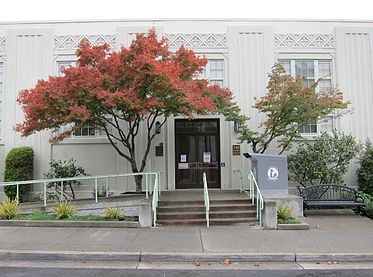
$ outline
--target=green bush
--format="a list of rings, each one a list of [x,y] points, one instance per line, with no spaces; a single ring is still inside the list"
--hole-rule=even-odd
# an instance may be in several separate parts
[[[359,191],[357,195],[357,199],[365,204],[367,206],[359,208],[358,212],[363,215],[366,216],[367,216],[373,219],[373,196],[369,194]]]
[[[278,220],[288,220],[293,218],[292,215],[292,210],[290,206],[286,205],[279,205],[277,209],[277,216]]]
[[[32,147],[17,147],[10,150],[5,159],[5,164],[4,181],[7,182],[20,181],[29,180],[33,179],[33,163],[34,153]],[[19,185],[19,201],[23,202],[27,199],[31,186],[29,185]],[[11,199],[16,199],[16,186],[6,186],[4,189],[6,195]]]
[[[74,205],[72,203],[65,201],[60,201],[62,202],[58,202],[54,208],[52,209],[54,214],[57,220],[58,219],[63,220],[63,219],[70,218],[76,214],[76,210]]]
[[[360,167],[357,171],[357,177],[359,186],[359,190],[360,190],[371,195],[373,195],[373,147],[372,143],[368,140],[365,145],[364,150],[359,159],[360,161]]]
[[[0,204],[0,219],[13,219],[17,217],[19,213],[19,204],[17,200],[13,200],[7,199],[9,200],[1,203]]]
[[[120,220],[122,219],[121,210],[120,208],[115,207],[109,208],[111,207],[107,207],[105,210],[105,217],[115,220]]]
[[[347,171],[351,161],[358,153],[360,149],[360,145],[356,141],[351,135],[346,135],[342,133],[333,132],[333,135],[331,135],[324,133],[319,137],[314,140],[301,142],[295,153],[289,155],[289,165],[290,177],[304,187],[311,185],[326,184],[343,184],[343,176]]]
[[[65,161],[57,160],[53,160],[50,164],[50,168],[48,172],[44,174],[45,178],[51,179],[58,178],[66,178],[80,176],[85,176],[87,175],[82,167],[75,164],[77,162],[73,159]],[[74,188],[76,186],[80,186],[81,182],[73,180],[74,181],[64,181],[63,184],[64,188],[63,195],[64,199],[76,199]],[[48,183],[48,187],[47,194],[49,199],[59,200],[61,193],[61,182],[52,182]]]

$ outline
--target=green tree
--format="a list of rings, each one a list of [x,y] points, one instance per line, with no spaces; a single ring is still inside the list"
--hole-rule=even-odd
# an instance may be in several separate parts
[[[332,135],[324,133],[319,137],[311,141],[303,141],[294,153],[288,156],[290,177],[304,187],[311,185],[324,184],[343,184],[343,175],[347,172],[350,162],[357,154],[360,148],[353,136],[335,132]]]
[[[275,64],[268,75],[269,79],[266,95],[256,100],[254,107],[260,112],[266,115],[266,120],[257,127],[261,131],[255,132],[247,128],[245,122],[239,121],[242,125],[242,129],[239,138],[241,142],[245,141],[250,144],[253,152],[258,153],[264,153],[275,139],[281,138],[280,150],[279,153],[283,153],[291,144],[295,140],[301,138],[300,129],[301,127],[317,120],[322,117],[327,115],[336,109],[343,109],[347,107],[348,103],[343,101],[342,93],[338,89],[333,88],[323,92],[316,92],[317,82],[309,88],[303,85],[303,80],[301,77],[293,78],[285,73],[284,67],[280,64]]]

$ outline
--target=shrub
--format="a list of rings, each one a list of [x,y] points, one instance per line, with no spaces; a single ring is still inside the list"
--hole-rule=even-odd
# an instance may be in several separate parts
[[[278,220],[287,220],[293,218],[292,215],[292,210],[290,206],[286,205],[279,205],[277,209],[277,216]]]
[[[0,203],[0,219],[13,219],[17,217],[19,213],[19,202],[16,200],[12,200],[8,199],[7,201]]]
[[[73,159],[65,161],[57,160],[53,160],[50,164],[50,168],[48,172],[44,174],[46,178],[50,179],[57,178],[64,178],[80,176],[86,176],[85,170],[82,167],[75,164],[77,162]],[[63,184],[64,187],[63,194],[64,199],[76,199],[74,188],[74,186],[77,186],[81,184],[81,182],[73,180],[75,181],[64,181]],[[52,182],[48,184],[48,189],[47,194],[49,199],[53,199],[58,200],[60,199],[61,189],[61,182]]]
[[[4,181],[7,182],[20,181],[29,180],[33,179],[33,161],[34,155],[32,147],[16,147],[9,151],[7,155],[5,160],[5,164]],[[19,185],[19,201],[23,202],[27,199],[31,186],[29,185]],[[17,190],[16,186],[5,186],[4,189],[5,194],[11,199],[15,199]]]
[[[120,208],[112,207],[113,208],[107,207],[105,210],[105,217],[115,220],[121,220],[123,218],[121,214],[121,210]]]
[[[372,143],[368,140],[365,145],[364,150],[359,159],[360,161],[360,167],[357,171],[357,177],[359,186],[359,190],[360,190],[366,193],[373,195],[373,147]]]
[[[358,210],[360,214],[367,216],[373,219],[373,196],[369,194],[362,192],[359,191],[357,195],[357,199],[362,202],[367,206],[363,207],[365,206],[362,207]]]
[[[74,205],[72,203],[65,201],[61,201],[57,203],[56,206],[52,209],[54,214],[56,218],[61,220],[72,217],[73,216],[76,214],[76,210]]]
[[[343,184],[343,176],[347,171],[351,160],[356,156],[360,149],[359,145],[351,135],[346,135],[334,131],[332,135],[324,133],[319,137],[312,141],[305,141],[301,143],[295,153],[289,155],[289,165],[290,177],[304,187],[309,185],[326,184]]]

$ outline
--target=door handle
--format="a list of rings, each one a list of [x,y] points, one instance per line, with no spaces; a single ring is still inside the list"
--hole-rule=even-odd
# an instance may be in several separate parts
[[[214,169],[218,168],[218,164],[219,164],[216,160],[216,162],[205,163],[201,162],[197,162],[197,169],[199,170],[210,169]]]

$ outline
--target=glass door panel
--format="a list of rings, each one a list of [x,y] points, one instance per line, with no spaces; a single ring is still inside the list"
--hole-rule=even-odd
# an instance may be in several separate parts
[[[177,120],[175,123],[175,143],[176,177],[176,189],[195,188],[203,188],[202,177],[204,172],[207,174],[208,188],[220,188],[220,160],[219,121],[217,120]]]

